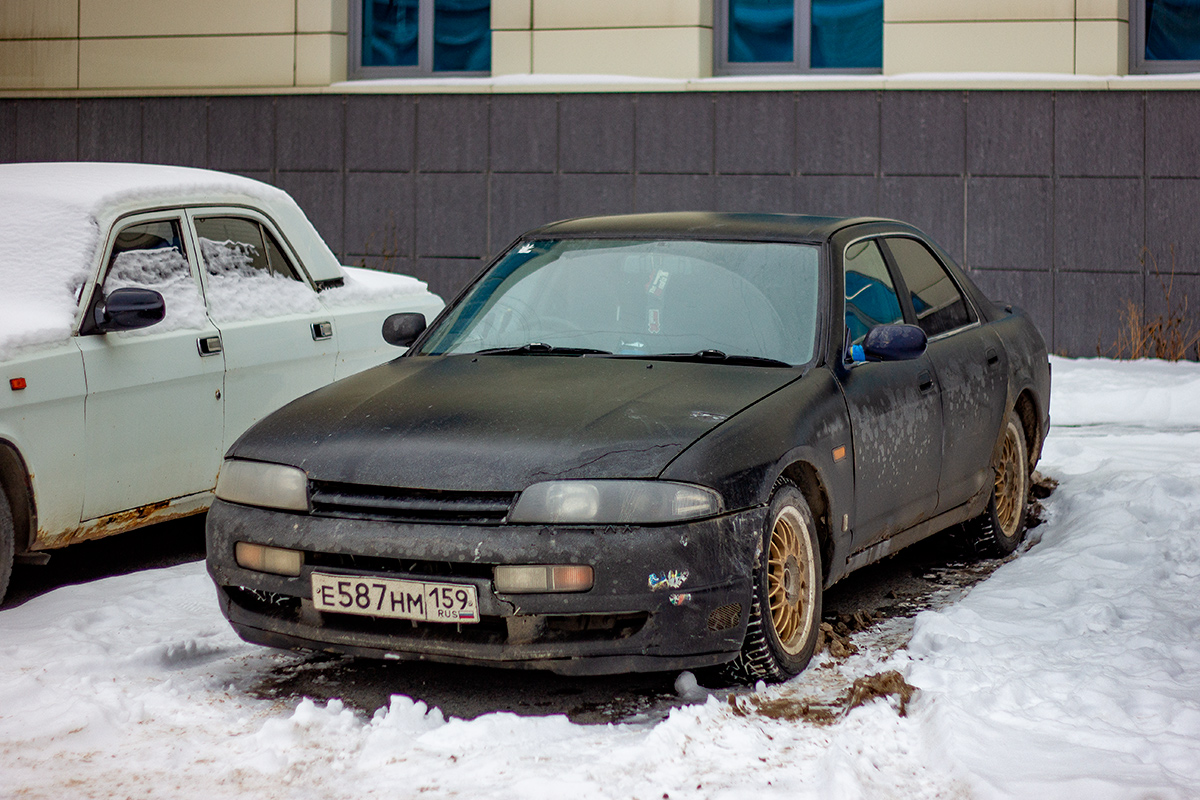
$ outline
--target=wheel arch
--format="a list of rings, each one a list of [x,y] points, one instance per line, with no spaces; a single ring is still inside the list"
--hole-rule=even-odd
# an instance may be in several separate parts
[[[1026,387],[1018,396],[1014,404],[1013,408],[1020,420],[1026,441],[1029,464],[1029,469],[1031,473],[1040,458],[1045,435],[1041,423],[1042,415],[1039,403],[1032,390]]]
[[[781,473],[777,482],[784,481],[794,484],[803,495],[816,524],[822,565],[822,581],[827,584],[834,553],[834,540],[831,519],[829,494],[820,474],[814,465],[806,461],[795,461],[787,466]]]
[[[19,452],[11,442],[0,438],[0,490],[5,491],[13,517],[15,539],[15,552],[19,554],[27,551],[34,538],[37,521],[36,511],[33,501],[33,492],[31,480],[27,467]]]

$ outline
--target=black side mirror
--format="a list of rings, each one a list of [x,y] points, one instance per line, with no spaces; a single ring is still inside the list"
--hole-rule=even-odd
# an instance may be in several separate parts
[[[93,325],[90,332],[104,333],[140,329],[156,324],[164,319],[166,308],[165,300],[159,292],[141,288],[120,288],[105,296],[101,302],[96,305],[93,311]]]
[[[874,362],[910,360],[920,357],[926,351],[928,339],[924,331],[918,326],[903,324],[886,324],[876,326],[870,329],[863,341],[862,348],[865,360]]]
[[[382,327],[382,338],[389,344],[401,347],[409,347],[426,328],[426,320],[424,314],[412,312],[391,314],[384,321]]]

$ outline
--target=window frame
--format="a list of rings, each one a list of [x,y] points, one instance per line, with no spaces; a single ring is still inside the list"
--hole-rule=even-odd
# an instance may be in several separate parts
[[[907,232],[893,232],[879,235],[881,247],[895,283],[900,291],[900,301],[907,323],[925,329],[921,324],[912,300],[912,294],[898,259],[888,245],[888,239],[909,239],[914,241],[924,249],[946,276],[959,295],[970,318],[967,323],[932,335],[927,334],[928,341],[933,342],[982,325],[983,318],[973,299],[929,242],[920,237]]]
[[[882,74],[882,68],[858,67],[811,67],[811,0],[793,0],[794,13],[793,36],[793,60],[789,62],[732,62],[728,59],[729,15],[729,0],[714,0],[713,35],[713,75],[839,74],[854,74],[877,75]]]
[[[414,66],[364,66],[362,62],[363,0],[349,0],[348,80],[357,80],[400,78],[471,77],[491,77],[491,69],[484,71],[434,71],[434,36],[435,0],[418,0],[418,63]]]
[[[1148,60],[1145,56],[1147,30],[1146,26],[1146,0],[1129,0],[1129,74],[1164,74],[1200,72],[1200,59],[1178,60]]]

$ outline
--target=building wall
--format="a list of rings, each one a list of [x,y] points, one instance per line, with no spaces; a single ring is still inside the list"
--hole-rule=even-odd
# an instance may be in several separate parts
[[[219,96],[0,100],[0,160],[120,160],[193,165],[233,171],[277,184],[294,195],[344,262],[415,274],[449,297],[522,230],[556,219],[587,214],[684,209],[887,215],[913,222],[937,238],[992,296],[1016,302],[1031,311],[1054,351],[1086,357],[1112,345],[1127,301],[1156,314],[1165,303],[1156,265],[1165,280],[1174,268],[1173,299],[1200,303],[1200,110],[1200,92],[789,91],[604,94]]]
[[[324,86],[346,79],[347,0],[179,0],[4,0],[0,5],[0,89],[52,90],[161,89],[179,87],[265,87]]]
[[[893,74],[912,72],[1000,72],[1117,75],[1128,74],[1128,41],[1129,21],[1128,0],[884,0],[884,73]]]
[[[347,78],[348,0],[17,0],[0,2],[0,90],[101,90],[193,88],[267,88],[327,86]],[[884,0],[883,74],[991,72],[1111,75],[1128,73],[1128,0]],[[493,75],[532,74],[626,75],[644,78],[701,79],[713,74],[713,0],[492,0]]]

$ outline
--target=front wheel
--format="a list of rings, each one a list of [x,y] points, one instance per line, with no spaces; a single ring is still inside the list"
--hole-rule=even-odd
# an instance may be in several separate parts
[[[806,667],[814,653],[818,638],[822,604],[822,571],[815,523],[802,493],[793,485],[785,484],[777,489],[770,502],[761,551],[756,558],[749,621],[741,652],[724,670],[726,677],[738,682],[750,683],[759,680],[778,682],[796,675]]]
[[[1029,495],[1030,473],[1027,445],[1022,425],[1015,412],[1009,411],[1005,419],[1004,427],[992,459],[994,481],[988,505],[983,514],[966,524],[977,553],[996,557],[1011,554],[1023,540],[1026,530],[1026,515]]]
[[[9,582],[14,559],[15,533],[13,518],[4,487],[0,484],[0,603],[4,599]]]

